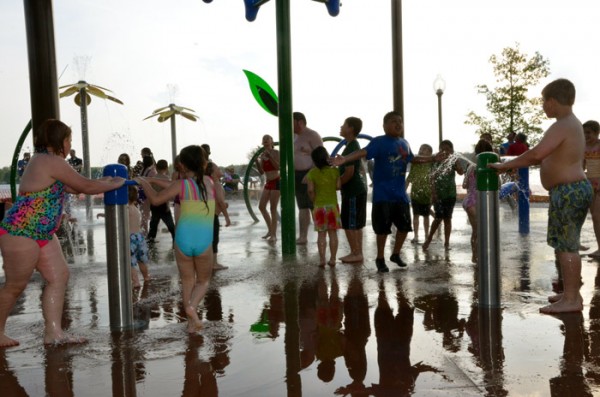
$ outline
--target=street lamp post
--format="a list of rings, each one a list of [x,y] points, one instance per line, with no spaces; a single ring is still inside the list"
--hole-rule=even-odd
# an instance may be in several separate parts
[[[434,90],[437,96],[438,100],[438,116],[439,142],[441,145],[442,139],[443,141],[442,134],[442,96],[444,92],[446,85],[445,80],[438,74],[433,84]]]

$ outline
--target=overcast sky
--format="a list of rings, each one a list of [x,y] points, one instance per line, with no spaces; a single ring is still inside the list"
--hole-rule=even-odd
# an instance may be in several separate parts
[[[255,103],[242,70],[247,69],[261,76],[277,91],[275,0],[262,6],[254,23],[245,21],[243,0],[215,0],[209,5],[200,0],[102,0],[58,0],[54,2],[54,20],[58,73],[64,72],[58,84],[67,85],[82,79],[109,89],[125,104],[120,105],[94,97],[88,110],[92,166],[115,162],[120,152],[128,152],[137,160],[141,147],[150,146],[157,159],[171,159],[170,125],[153,119],[141,121],[154,110],[172,102],[195,110],[200,120],[195,123],[182,118],[177,119],[178,149],[190,144],[211,143],[213,158],[219,165],[247,163],[247,154],[261,142],[262,134],[269,133],[278,140],[278,121]],[[489,57],[519,42],[521,51],[532,56],[536,50],[550,61],[551,75],[541,85],[559,77],[570,78],[578,88],[575,111],[582,121],[600,118],[598,91],[600,84],[600,35],[597,30],[600,17],[600,3],[588,0],[498,0],[415,0],[403,2],[404,87],[406,137],[415,151],[422,142],[438,146],[437,98],[432,87],[436,74],[441,74],[448,85],[443,96],[443,137],[452,140],[459,151],[469,151],[477,139],[474,127],[463,125],[469,110],[484,111],[485,98],[476,92],[476,84],[495,85]],[[309,126],[324,136],[339,136],[339,127],[347,116],[358,116],[364,121],[363,133],[373,136],[382,134],[382,116],[392,108],[391,0],[344,0],[339,16],[330,18],[324,5],[310,0],[292,0],[291,5],[293,99],[294,109],[305,113]],[[30,118],[28,71],[23,1],[1,1],[0,6],[0,76],[3,141],[0,166],[8,166],[19,136]],[[82,155],[79,109],[71,97],[60,99],[61,119],[74,128],[73,147]],[[23,149],[31,149],[31,138]],[[532,95],[539,95],[540,85]]]

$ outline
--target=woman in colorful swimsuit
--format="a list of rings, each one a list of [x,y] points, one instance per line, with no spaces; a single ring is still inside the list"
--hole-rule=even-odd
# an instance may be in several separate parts
[[[583,124],[584,133],[586,146],[585,151],[585,158],[584,166],[587,178],[591,184],[593,189],[593,196],[592,203],[590,207],[590,211],[592,216],[593,226],[597,242],[597,250],[588,255],[591,257],[600,258],[600,169],[600,142],[599,138],[600,130],[600,123],[593,120],[589,120]]]
[[[72,168],[64,159],[71,149],[71,129],[59,120],[47,120],[39,127],[34,136],[35,151],[21,179],[17,199],[0,225],[0,249],[2,253],[5,282],[0,291],[0,348],[19,345],[18,341],[6,336],[5,327],[8,316],[17,300],[27,285],[34,271],[38,271],[46,282],[42,296],[42,310],[45,324],[44,341],[46,345],[56,344],[83,343],[86,339],[69,335],[63,331],[61,324],[65,291],[69,276],[69,271],[59,242],[55,234],[60,224],[65,196],[69,193],[97,194],[116,189],[123,185],[124,178],[109,178],[94,180],[83,177]]]
[[[262,142],[264,150],[257,162],[257,168],[261,174],[265,174],[266,182],[261,195],[259,203],[259,209],[264,218],[268,228],[268,233],[261,238],[266,239],[272,242],[277,240],[277,232],[278,216],[277,209],[280,197],[280,177],[279,173],[280,157],[279,151],[274,148],[273,138],[269,135],[264,135]],[[267,204],[269,204],[269,210],[267,210]]]
[[[181,280],[183,305],[188,321],[187,333],[196,333],[202,329],[202,323],[197,312],[197,307],[207,292],[213,269],[213,251],[212,247],[215,206],[215,189],[211,178],[205,174],[207,163],[207,157],[201,146],[193,145],[182,148],[179,157],[183,174],[180,180],[171,181],[163,179],[138,177],[134,179],[143,187],[147,197],[152,205],[159,205],[168,201],[179,195],[180,203],[180,215],[176,226],[175,241],[175,256]],[[153,189],[150,183],[154,184],[164,189],[158,192]]]

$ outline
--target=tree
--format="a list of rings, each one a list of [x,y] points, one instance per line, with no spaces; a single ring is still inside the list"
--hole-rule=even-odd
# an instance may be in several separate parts
[[[536,144],[541,138],[542,132],[541,123],[544,117],[541,96],[538,92],[529,98],[529,88],[536,86],[540,80],[550,75],[549,61],[537,52],[532,58],[521,52],[517,42],[514,48],[508,47],[503,49],[500,55],[492,55],[488,62],[492,64],[497,86],[492,88],[485,84],[477,86],[478,93],[485,95],[487,109],[491,116],[487,117],[477,114],[473,111],[468,112],[465,124],[478,126],[476,134],[491,133],[495,144],[501,144],[509,132],[526,133],[529,144]]]

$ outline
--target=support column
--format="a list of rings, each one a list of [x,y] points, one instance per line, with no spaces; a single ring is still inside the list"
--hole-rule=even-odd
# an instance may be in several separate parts
[[[32,126],[34,136],[40,125],[49,118],[56,119],[60,118],[55,49],[52,6],[52,0],[24,0],[24,6],[28,53]]]
[[[280,163],[281,187],[281,222],[282,254],[296,254],[295,234],[296,236],[295,215],[295,182],[293,128],[292,115],[292,88],[291,55],[290,10],[290,0],[276,0],[276,9],[277,48],[278,70],[278,86],[279,108],[278,118],[279,128]]]

